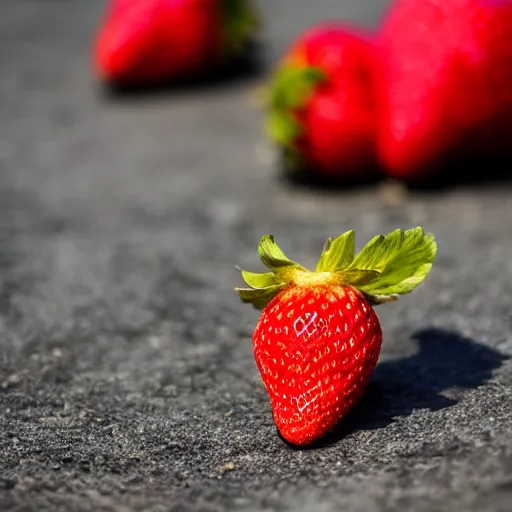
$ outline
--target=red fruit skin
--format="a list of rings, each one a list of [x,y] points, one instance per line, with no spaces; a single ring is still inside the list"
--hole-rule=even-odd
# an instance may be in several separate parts
[[[377,100],[379,107],[377,134],[379,159],[391,176],[408,179],[424,179],[435,173],[446,160],[510,152],[512,127],[512,28],[512,0],[398,0],[384,21],[376,44],[378,60],[377,80]]]
[[[377,316],[364,297],[353,288],[321,285],[313,287],[293,287],[283,290],[264,308],[253,336],[253,346],[256,363],[270,399],[275,423],[283,438],[295,445],[307,445],[319,440],[334,427],[363,394],[378,360],[382,341],[382,333]]]
[[[367,63],[373,57],[372,38],[368,32],[360,28],[341,22],[324,22],[304,32],[291,47],[284,59],[285,63],[320,67],[328,77],[330,81],[343,81],[346,77],[348,68],[361,66],[361,63]]]
[[[310,99],[308,108],[303,120],[304,125],[307,136],[303,142],[302,149],[308,160],[328,174],[333,175],[340,173],[346,178],[355,178],[370,171],[375,162],[375,121],[372,102],[366,90],[358,84],[348,81],[344,85],[332,88],[320,87]]]
[[[221,19],[218,0],[113,0],[97,36],[94,49],[94,62],[97,73],[108,82],[123,85],[155,84],[171,78],[179,78],[202,73],[220,59],[221,51]]]
[[[301,66],[313,66],[322,70],[327,79],[317,86],[302,109],[293,113],[303,127],[303,134],[296,142],[296,146],[306,166],[313,168],[325,175],[347,178],[355,178],[369,173],[375,166],[375,112],[373,82],[373,70],[374,64],[373,43],[366,33],[343,24],[324,24],[307,31],[294,45],[285,59],[286,64]]]

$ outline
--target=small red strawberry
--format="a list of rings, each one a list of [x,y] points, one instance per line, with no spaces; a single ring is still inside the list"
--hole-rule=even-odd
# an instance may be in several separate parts
[[[275,424],[284,438],[295,445],[307,445],[318,440],[334,427],[362,395],[378,359],[382,340],[380,324],[372,306],[397,299],[399,295],[411,292],[428,275],[438,248],[433,236],[416,227],[407,231],[397,230],[386,236],[376,236],[355,256],[355,233],[350,231],[333,240],[327,241],[315,272],[309,271],[286,257],[276,244],[272,236],[263,236],[259,248],[260,259],[271,271],[261,274],[242,271],[242,276],[250,288],[236,288],[243,302],[250,303],[263,311],[252,338],[255,360],[271,402]]]
[[[109,8],[101,26],[94,46],[94,58],[96,71],[105,81],[118,85],[153,85],[169,80],[193,77],[215,71],[226,62],[240,55],[255,34],[257,21],[249,0],[111,0]]]
[[[380,107],[378,130],[378,148],[381,161],[391,176],[408,179],[425,178],[436,172],[448,160],[496,154],[505,150],[509,152],[512,144],[512,27],[512,0],[397,0],[384,20],[376,45],[379,65],[377,75],[377,96]]]
[[[373,89],[373,48],[369,36],[358,29],[352,28],[340,23],[325,23],[306,31],[289,50],[274,73],[269,85],[269,109],[267,127],[270,137],[284,149],[292,167],[312,170],[324,176],[353,179],[362,177],[375,167],[375,123]]]

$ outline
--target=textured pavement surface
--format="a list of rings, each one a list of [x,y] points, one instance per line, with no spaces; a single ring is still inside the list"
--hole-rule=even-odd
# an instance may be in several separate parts
[[[125,98],[106,97],[92,80],[88,65],[90,40],[103,3],[77,0],[2,0],[0,31],[0,511],[82,512],[251,511],[329,512],[348,511],[507,511],[512,498],[512,207],[510,185],[453,186],[447,190],[398,194],[383,184],[330,192],[290,186],[277,180],[271,152],[262,139],[259,116],[250,105],[250,95],[261,76],[246,77],[207,87]],[[261,235],[272,232],[288,254],[306,264],[314,263],[326,237],[356,228],[359,246],[375,234],[420,224],[437,235],[441,251],[431,275],[413,295],[378,309],[385,338],[380,363],[364,399],[325,446],[312,450],[291,450],[276,434],[269,405],[252,357],[250,338],[258,313],[239,303],[231,288],[240,283],[234,264],[259,270],[256,248]],[[260,0],[267,21],[265,64],[269,66],[300,28],[334,15],[373,26],[385,5],[385,1]]]

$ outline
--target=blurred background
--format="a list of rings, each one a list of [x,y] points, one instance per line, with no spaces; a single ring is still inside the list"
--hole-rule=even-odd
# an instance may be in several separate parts
[[[263,114],[254,104],[254,93],[297,35],[316,22],[335,17],[375,28],[389,3],[383,0],[257,0],[263,23],[259,65],[227,79],[132,94],[115,94],[104,89],[91,71],[91,47],[107,3],[95,0],[2,0],[0,27],[0,487],[1,510],[147,511],[282,510],[305,511],[358,510],[503,510],[510,497],[511,444],[512,334],[512,207],[508,182],[458,185],[442,190],[407,190],[387,182],[333,189],[298,186],[279,179],[274,151],[262,130]],[[326,238],[355,228],[358,248],[376,234],[419,225],[438,236],[439,254],[431,275],[412,296],[377,309],[385,336],[381,361],[364,402],[335,441],[318,451],[293,451],[277,437],[266,395],[253,362],[251,339],[258,313],[241,304],[232,288],[241,284],[235,265],[258,271],[257,245],[261,236],[271,232],[289,257],[312,267]]]

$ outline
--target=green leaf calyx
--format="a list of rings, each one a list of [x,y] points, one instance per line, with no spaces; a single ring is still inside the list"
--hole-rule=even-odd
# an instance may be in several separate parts
[[[266,120],[266,130],[269,137],[280,146],[295,153],[295,146],[296,142],[303,132],[301,124],[297,118],[296,113],[305,106],[316,86],[325,80],[324,72],[317,67],[288,63],[284,63],[273,74],[266,91],[268,112]]]
[[[421,227],[408,230],[398,229],[386,235],[379,235],[370,240],[359,253],[355,255],[355,231],[349,231],[336,238],[327,240],[314,272],[310,271],[287,257],[276,243],[272,235],[263,236],[259,245],[259,255],[262,262],[271,272],[255,273],[241,270],[242,277],[249,288],[235,288],[243,302],[250,303],[258,309],[262,309],[281,291],[286,287],[299,286],[305,287],[322,286],[343,286],[355,288],[365,295],[369,302],[374,305],[397,300],[400,295],[409,293],[423,281],[430,271],[437,252],[437,244],[433,235],[425,233]]]

